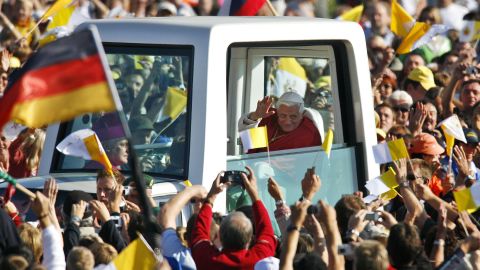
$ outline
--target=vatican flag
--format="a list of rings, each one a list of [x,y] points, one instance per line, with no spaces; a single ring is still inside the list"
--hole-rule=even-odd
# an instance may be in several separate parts
[[[460,32],[460,36],[459,38],[461,42],[468,42],[479,39],[480,37],[480,21],[464,21],[464,26],[462,30]]]

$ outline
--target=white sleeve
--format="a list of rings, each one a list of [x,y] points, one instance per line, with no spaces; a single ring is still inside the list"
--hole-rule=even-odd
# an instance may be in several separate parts
[[[64,270],[66,267],[65,256],[62,247],[62,241],[61,236],[58,231],[53,224],[45,228],[42,232],[43,259],[42,263],[46,268],[48,270],[60,270],[60,269]]]
[[[241,116],[238,122],[238,130],[239,132],[252,128],[257,127],[260,121],[260,119],[259,119],[256,121],[249,119],[248,117],[250,113],[248,113]]]

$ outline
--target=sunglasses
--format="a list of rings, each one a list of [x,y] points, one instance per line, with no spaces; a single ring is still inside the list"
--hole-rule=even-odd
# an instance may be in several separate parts
[[[409,111],[410,109],[406,107],[394,107],[393,110],[398,112],[399,111],[403,112],[404,113]]]

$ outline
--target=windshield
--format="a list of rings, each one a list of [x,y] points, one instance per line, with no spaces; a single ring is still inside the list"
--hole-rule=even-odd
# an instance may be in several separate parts
[[[111,72],[123,106],[123,113],[128,122],[136,152],[144,173],[159,174],[185,180],[187,167],[189,135],[188,128],[189,117],[188,102],[191,86],[191,72],[193,53],[193,48],[189,47],[184,49],[114,46],[105,45],[105,49]],[[77,130],[88,128],[96,132],[113,166],[128,172],[128,147],[118,113],[101,113],[99,114],[88,114],[78,117],[66,125],[64,137]],[[60,171],[86,169],[98,169],[102,167],[94,161],[83,160],[79,158],[68,156],[55,152],[59,156],[56,169]]]

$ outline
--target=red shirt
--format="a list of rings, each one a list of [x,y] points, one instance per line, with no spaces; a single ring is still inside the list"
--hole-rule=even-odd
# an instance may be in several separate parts
[[[234,250],[225,250],[220,251],[214,246],[210,240],[210,227],[212,220],[212,209],[210,204],[204,204],[200,211],[196,220],[194,229],[192,233],[191,251],[198,270],[216,270],[227,269],[250,270],[254,269],[254,265],[260,260],[274,255],[276,245],[276,241],[270,219],[267,211],[262,202],[259,200],[252,204],[255,225],[255,229],[256,233],[255,238],[256,242],[250,249]]]
[[[267,131],[270,151],[276,151],[280,150],[293,149],[316,146],[321,146],[321,139],[320,134],[313,121],[306,117],[303,117],[302,121],[296,129],[290,132],[280,135],[281,133],[280,127],[278,124],[278,119],[276,114],[271,116],[260,121],[259,126],[267,126]],[[252,149],[247,153],[267,152],[267,148]]]

